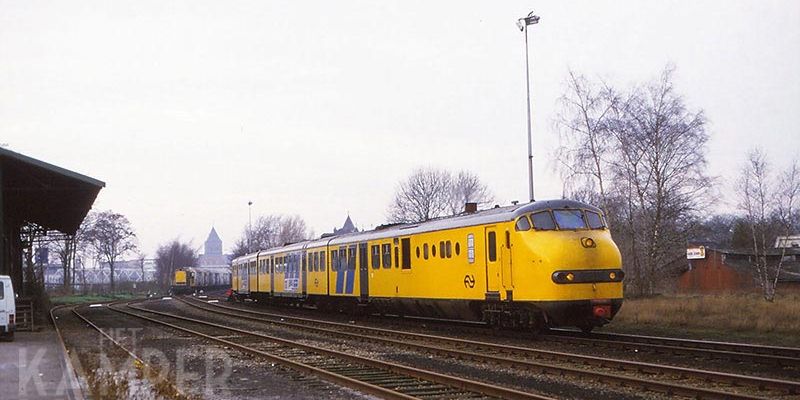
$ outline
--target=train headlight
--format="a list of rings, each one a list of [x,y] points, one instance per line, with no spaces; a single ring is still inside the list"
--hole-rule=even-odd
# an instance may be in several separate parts
[[[569,273],[566,275],[566,279],[569,281],[573,281],[575,277],[573,273]]]
[[[615,272],[611,272],[610,274],[609,272],[609,277],[611,280],[615,280],[617,276]]]

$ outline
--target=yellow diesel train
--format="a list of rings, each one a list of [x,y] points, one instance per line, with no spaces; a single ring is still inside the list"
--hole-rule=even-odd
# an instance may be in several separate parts
[[[318,306],[323,309],[340,309],[358,307],[375,312],[478,321],[502,326],[540,328],[563,326],[575,326],[585,331],[608,323],[621,307],[623,299],[623,274],[619,251],[598,208],[572,200],[553,200],[501,207],[418,223],[385,226],[369,231],[327,237],[260,251],[237,258],[232,263],[232,294],[233,298]]]
[[[170,288],[170,292],[174,294],[186,294],[201,291],[228,288],[231,283],[231,273],[227,268],[214,266],[206,266],[202,267],[196,267],[178,268],[174,273]]]

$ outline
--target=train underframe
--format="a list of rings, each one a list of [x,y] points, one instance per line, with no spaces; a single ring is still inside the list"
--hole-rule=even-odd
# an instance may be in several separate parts
[[[224,285],[198,286],[174,285],[170,286],[170,291],[173,295],[188,294],[198,293],[201,291],[205,292],[215,290],[220,290],[229,289],[231,286],[223,284]]]
[[[541,331],[556,327],[576,327],[586,332],[610,322],[622,306],[622,299],[609,299],[549,301],[450,300],[444,299],[378,298],[372,297],[367,299],[347,296],[272,296],[261,293],[243,295],[232,293],[232,300],[242,301],[246,298],[260,302],[279,305],[317,308],[324,311],[356,314],[367,313],[447,319],[480,322],[503,328]]]

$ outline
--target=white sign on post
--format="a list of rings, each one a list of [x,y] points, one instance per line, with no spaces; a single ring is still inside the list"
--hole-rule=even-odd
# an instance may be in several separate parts
[[[691,248],[687,248],[687,259],[691,260],[694,259],[704,259],[705,257],[705,250],[704,246],[698,246],[700,247]]]

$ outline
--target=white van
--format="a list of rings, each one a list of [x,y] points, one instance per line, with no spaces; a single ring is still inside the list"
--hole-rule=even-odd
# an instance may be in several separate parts
[[[10,340],[13,339],[15,328],[15,316],[16,312],[15,303],[15,296],[10,276],[4,275],[0,275],[0,337],[7,338]]]

